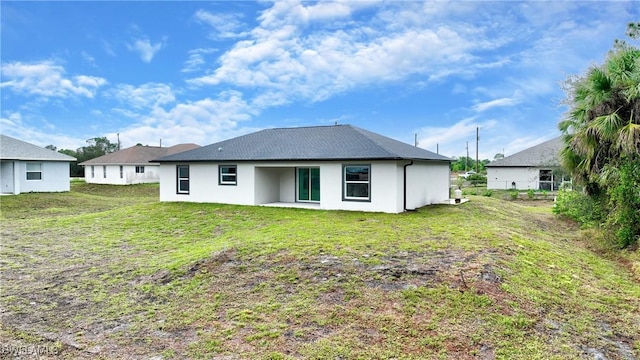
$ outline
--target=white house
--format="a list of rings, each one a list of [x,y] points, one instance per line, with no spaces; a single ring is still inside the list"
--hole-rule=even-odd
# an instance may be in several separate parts
[[[441,203],[449,199],[450,158],[350,125],[268,129],[155,160],[160,163],[160,201],[206,202],[251,205],[291,206],[333,210],[350,210],[398,213],[431,204]]]
[[[514,154],[505,158],[494,161],[487,165],[487,189],[522,189],[545,190],[550,191],[557,190],[563,179],[561,168],[560,152],[563,146],[563,141],[561,137],[557,137]]]
[[[140,145],[127,148],[86,161],[78,164],[85,167],[85,181],[88,183],[126,185],[144,183],[155,183],[159,182],[159,163],[150,162],[150,161],[164,156],[198,148],[200,145],[192,144],[180,144],[169,147],[141,146]]]
[[[18,194],[26,192],[62,192],[70,190],[70,162],[77,160],[70,156],[35,145],[4,135],[0,135],[0,191],[4,194]]]

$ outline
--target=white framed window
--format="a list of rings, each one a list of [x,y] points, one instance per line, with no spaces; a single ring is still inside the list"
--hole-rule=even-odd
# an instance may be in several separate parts
[[[95,176],[95,167],[93,166],[91,166],[91,178],[94,178]]]
[[[36,162],[27,162],[26,165],[26,180],[42,180],[42,163]]]
[[[107,166],[103,166],[103,178],[107,178]]]
[[[189,194],[189,185],[190,181],[189,172],[189,165],[177,165],[176,169],[177,177],[177,194]]]
[[[145,167],[143,166],[136,166],[135,168],[135,172],[138,174],[143,174],[145,171]]]
[[[237,185],[237,165],[219,165],[219,185]]]
[[[123,177],[123,167],[121,164],[119,167],[119,173],[121,180]]]
[[[370,171],[371,165],[367,164],[362,165],[343,165],[343,200],[356,201],[370,201],[371,197],[370,180]]]

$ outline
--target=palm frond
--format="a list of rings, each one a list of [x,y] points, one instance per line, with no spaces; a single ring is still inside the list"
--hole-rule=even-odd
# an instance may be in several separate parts
[[[630,122],[620,130],[616,143],[616,146],[623,152],[631,155],[640,153],[640,124]]]
[[[637,57],[635,53],[634,49],[625,49],[621,51],[613,53],[608,60],[606,69],[610,79],[615,86],[626,87],[633,76],[635,69],[635,61]]]
[[[593,68],[589,74],[588,78],[589,84],[589,92],[586,98],[586,102],[589,107],[594,107],[599,105],[607,101],[611,97],[612,83],[611,79],[607,75],[602,69],[598,68]]]
[[[607,115],[600,116],[596,118],[589,124],[589,128],[590,128],[596,133],[598,137],[606,139],[613,140],[616,136],[624,123],[623,119],[618,115],[617,111]]]

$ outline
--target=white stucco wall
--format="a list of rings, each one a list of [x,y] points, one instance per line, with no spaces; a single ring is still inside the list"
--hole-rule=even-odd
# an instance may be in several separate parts
[[[41,163],[41,179],[37,180],[27,180],[26,171],[26,165],[28,162],[22,161],[3,161],[0,167],[0,180],[3,193],[11,193],[16,194],[30,192],[64,192],[70,190],[70,167],[69,162],[61,161],[28,161],[31,163]]]
[[[448,162],[438,162],[434,161],[430,162],[419,162],[415,161],[413,165],[407,166],[407,209],[415,209],[426,205],[442,203],[449,198],[450,178],[450,166]]]
[[[403,168],[406,161],[362,161],[340,162],[328,161],[324,162],[245,162],[237,163],[237,185],[218,185],[218,163],[189,163],[190,181],[189,194],[177,194],[176,164],[161,164],[159,169],[160,179],[160,201],[209,202],[248,205],[256,205],[277,202],[296,202],[296,167],[320,167],[320,197],[319,208],[329,210],[348,210],[398,213],[404,211]],[[440,202],[448,198],[449,190],[449,164],[445,162],[419,162],[408,172],[408,184],[414,192],[409,198],[408,209]],[[370,165],[370,201],[349,201],[343,199],[343,165]]]
[[[161,164],[159,169],[160,179],[160,201],[210,202],[215,203],[224,203],[244,205],[255,205],[254,200],[254,166],[246,163],[238,164],[237,169],[237,185],[218,185],[218,163],[191,163],[189,167],[190,188],[188,194],[181,194],[177,193],[177,185],[176,164]]]
[[[16,177],[14,173],[14,161],[2,161],[0,164],[0,192],[7,194],[13,194],[15,190],[16,185]]]
[[[527,189],[538,189],[539,185],[539,176],[540,168],[530,167],[487,167],[487,188],[502,190],[512,189],[512,182],[516,182],[516,189],[524,190]]]
[[[136,165],[127,165],[123,165],[123,175],[121,179],[120,174],[120,165],[106,165],[107,178],[104,177],[103,165],[93,165],[94,169],[94,175],[92,178],[91,165],[85,165],[85,182],[90,183],[102,184],[125,185],[145,183],[158,183],[160,180],[159,169],[159,165],[153,164],[137,165],[138,166],[144,166],[144,173],[135,173]]]

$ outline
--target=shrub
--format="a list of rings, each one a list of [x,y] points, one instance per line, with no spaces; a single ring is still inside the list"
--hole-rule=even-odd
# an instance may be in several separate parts
[[[527,196],[529,199],[533,199],[535,195],[535,193],[533,189],[529,189],[527,192]]]
[[[576,221],[583,227],[589,227],[598,225],[602,223],[606,217],[606,211],[603,202],[589,196],[581,192],[570,190],[559,190],[553,209],[553,212],[557,214],[563,215]]]
[[[638,242],[638,238],[640,238],[640,156],[639,158],[622,163],[617,172],[617,177],[608,190],[610,212],[606,223],[608,230],[615,234],[616,242],[618,247],[623,248],[630,246]]]
[[[493,190],[489,189],[488,189],[484,191],[483,196],[490,197],[493,195]]]
[[[479,174],[474,174],[467,177],[467,181],[469,181],[471,185],[475,186],[487,184],[487,178],[485,175]]]

